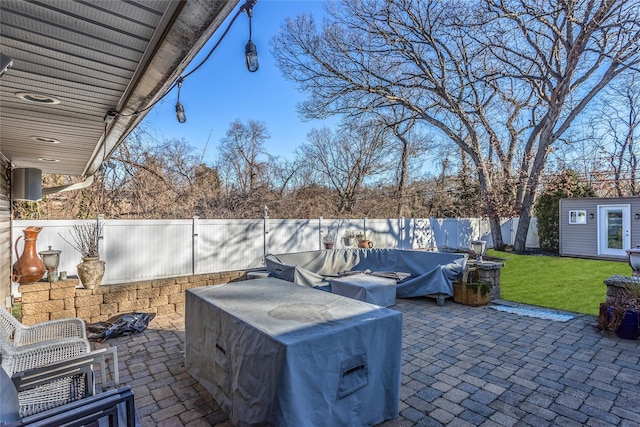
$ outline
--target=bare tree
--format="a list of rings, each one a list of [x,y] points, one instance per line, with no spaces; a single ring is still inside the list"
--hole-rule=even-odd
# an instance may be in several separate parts
[[[604,164],[598,144],[598,137],[595,130],[596,126],[596,120],[588,117],[583,122],[583,124],[569,130],[566,135],[559,139],[552,149],[544,173],[543,184],[546,184],[547,175],[554,176],[558,175],[563,170],[570,169],[580,176],[587,183],[591,185],[595,188],[595,174],[602,169]]]
[[[301,172],[303,168],[303,164],[300,159],[289,160],[276,157],[271,157],[269,162],[270,166],[266,172],[271,176],[270,181],[273,187],[281,196],[285,194],[288,189],[290,191],[305,186],[304,178],[305,174]]]
[[[172,187],[186,189],[194,184],[195,174],[195,168],[199,165],[197,156],[194,148],[185,140],[170,139],[154,146],[153,151],[164,166],[164,173],[171,182]]]
[[[311,96],[300,108],[307,117],[322,117],[326,115],[402,107],[423,122],[436,128],[465,151],[475,163],[486,201],[486,212],[490,219],[496,248],[502,246],[500,223],[501,208],[513,206],[513,202],[500,200],[501,191],[495,188],[494,179],[509,176],[515,143],[521,130],[514,128],[510,138],[497,134],[486,114],[492,110],[506,113],[503,123],[518,124],[516,120],[524,102],[507,96],[499,97],[495,78],[479,78],[478,66],[485,65],[485,61],[471,64],[468,58],[487,56],[482,46],[468,37],[467,28],[460,24],[459,17],[467,14],[465,7],[449,2],[358,1],[340,3],[341,7],[328,10],[334,22],[326,22],[321,33],[317,32],[312,19],[303,16],[294,21],[290,20],[274,43],[276,57],[285,75],[300,84]],[[510,146],[505,149],[500,145],[505,139]],[[494,168],[495,161],[501,161],[501,168]]]
[[[220,187],[216,171],[198,163],[198,157],[194,153],[194,148],[183,139],[177,139],[158,141],[143,128],[137,128],[107,161],[95,176],[93,185],[75,193],[77,210],[76,217],[94,217],[98,212],[109,217],[132,218],[187,218],[196,215],[205,216],[207,212],[205,200],[216,195]]]
[[[639,59],[639,0],[594,2],[586,1],[485,1],[474,4],[451,1],[373,0],[339,1],[327,9],[329,17],[319,32],[312,17],[303,16],[287,21],[273,43],[275,56],[285,76],[296,82],[310,97],[299,107],[306,117],[321,117],[400,105],[439,131],[456,144],[473,162],[485,203],[485,213],[489,217],[495,248],[503,247],[499,218],[516,212],[521,215],[515,243],[516,250],[524,250],[528,225],[540,177],[551,148],[598,93],[621,72],[636,66]]]
[[[422,166],[421,157],[434,146],[432,140],[419,130],[418,122],[410,111],[398,106],[385,109],[377,109],[372,112],[373,119],[392,136],[391,140],[396,140],[398,144],[391,144],[389,148],[397,159],[397,164],[395,168],[395,197],[397,201],[396,215],[401,216],[406,215],[407,197],[407,188],[413,173],[417,167]]]
[[[625,196],[640,195],[640,162],[640,74],[629,74],[626,78],[616,82],[607,91],[607,101],[599,111],[597,130],[602,130],[597,146],[608,164],[608,174],[616,196]]]
[[[332,132],[329,128],[315,129],[308,134],[308,142],[300,147],[298,154],[303,159],[318,181],[337,191],[339,202],[337,209],[338,213],[352,212],[358,196],[361,191],[366,179],[380,173],[386,172],[389,158],[388,144],[384,137],[384,130],[369,123],[359,123],[353,120],[344,124],[338,132]]]
[[[579,177],[591,186],[599,197],[631,196],[640,194],[640,172],[639,168],[640,146],[638,139],[640,135],[640,83],[638,74],[631,73],[613,83],[603,91],[603,95],[594,105],[580,126],[576,126],[576,130],[570,130],[568,135],[562,137],[554,148],[550,157],[551,162],[546,173],[568,169],[573,169]]]
[[[264,150],[264,143],[270,136],[264,123],[256,120],[249,120],[246,125],[239,120],[235,120],[230,126],[219,147],[219,156],[218,169],[223,174],[227,187],[228,192],[232,186],[238,192],[245,194],[252,192],[265,174],[266,163],[262,158],[267,155]]]
[[[192,203],[192,215],[198,215],[199,217],[208,218],[213,217],[217,213],[214,207],[216,199],[221,196],[221,184],[217,169],[209,167],[205,164],[201,164],[195,167],[193,183],[190,189],[189,195]]]
[[[637,0],[592,2],[587,0],[568,2],[506,2],[498,0],[487,0],[489,14],[498,24],[487,32],[488,46],[502,68],[498,73],[505,78],[514,78],[527,84],[534,91],[535,103],[531,113],[532,130],[526,138],[520,165],[517,200],[521,213],[514,245],[517,251],[524,249],[531,211],[548,155],[553,146],[572,125],[576,119],[606,86],[622,73],[629,70],[638,71],[637,66],[640,61],[640,4]]]

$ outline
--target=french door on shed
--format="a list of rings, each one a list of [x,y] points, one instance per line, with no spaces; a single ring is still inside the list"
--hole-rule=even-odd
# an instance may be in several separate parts
[[[622,256],[626,257],[626,249],[630,249],[630,205],[598,205],[598,253],[601,255]]]

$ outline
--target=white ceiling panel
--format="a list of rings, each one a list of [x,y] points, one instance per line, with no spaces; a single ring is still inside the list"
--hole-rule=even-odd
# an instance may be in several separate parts
[[[169,88],[210,36],[238,4],[238,0],[177,1],[173,0],[33,0],[0,0],[0,53],[13,58],[13,65],[0,80],[0,155],[8,159],[13,167],[37,167],[45,172],[74,175],[91,175],[142,119],[145,113],[133,115],[127,113],[143,110]],[[18,92],[28,92],[56,98],[60,103],[31,102],[17,97]],[[104,119],[109,111],[122,112],[107,125]],[[59,140],[55,145],[47,140]]]

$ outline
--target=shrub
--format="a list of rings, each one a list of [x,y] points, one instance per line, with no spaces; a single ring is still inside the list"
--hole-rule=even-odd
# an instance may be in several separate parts
[[[559,253],[559,202],[561,198],[595,197],[595,193],[592,187],[581,181],[575,171],[571,170],[567,170],[554,177],[556,178],[546,184],[534,207],[534,213],[538,222],[538,232],[540,248],[545,251]]]

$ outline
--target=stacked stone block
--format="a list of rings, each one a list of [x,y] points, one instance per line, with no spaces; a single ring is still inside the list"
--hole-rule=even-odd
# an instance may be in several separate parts
[[[625,284],[635,279],[631,276],[626,276],[614,275],[604,280],[604,283],[607,287],[606,298],[606,302],[611,304],[621,300],[629,300],[629,293],[625,288]]]
[[[71,317],[76,317],[75,300],[75,288],[78,283],[77,279],[69,279],[51,283],[47,282],[39,282],[24,284],[19,286],[19,291],[22,295],[22,312],[23,324],[29,325],[45,321]]]
[[[77,287],[79,283],[78,279],[72,278],[51,283],[44,281],[20,285],[19,290],[22,295],[22,324],[29,325],[50,320],[73,317],[79,317],[90,323],[105,321],[114,316],[132,312],[154,313],[160,315],[175,313],[184,314],[185,290],[191,288],[221,284],[246,279],[246,271],[232,271],[184,277],[142,281],[130,283],[99,286],[92,290]]]
[[[500,278],[501,268],[505,267],[503,263],[493,262],[483,262],[478,265],[478,272],[479,280],[488,281],[492,283],[493,285],[491,289],[489,299],[492,300],[501,299]]]

